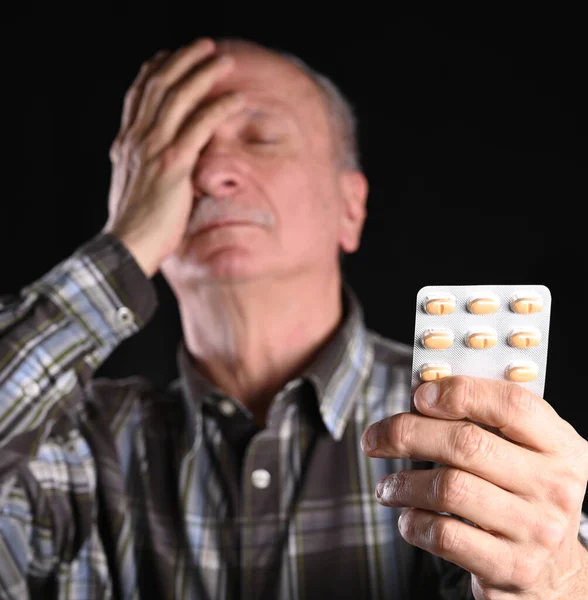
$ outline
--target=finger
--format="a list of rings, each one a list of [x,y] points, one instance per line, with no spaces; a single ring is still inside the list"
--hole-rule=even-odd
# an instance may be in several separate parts
[[[455,376],[421,385],[416,391],[414,400],[416,408],[425,415],[445,419],[468,419],[499,429],[504,436],[529,448],[550,454],[561,454],[563,449],[571,447],[569,441],[580,437],[570,424],[563,420],[545,400],[529,391],[519,384],[503,381],[461,376]]]
[[[467,520],[485,530],[517,542],[530,541],[528,532],[537,528],[537,517],[528,502],[494,485],[483,479],[458,469],[443,467],[427,470],[401,471],[382,478],[376,489],[376,495],[381,505],[393,507],[413,507],[429,511],[449,513]]]
[[[217,81],[231,70],[234,65],[234,61],[231,57],[224,55],[208,63],[189,77],[185,82],[166,97],[158,113],[156,124],[149,134],[146,142],[149,148],[148,156],[153,156],[157,154],[173,140],[177,135],[181,125],[198,104],[204,99]]]
[[[518,577],[525,575],[520,565],[515,564],[514,551],[512,542],[495,536],[485,531],[450,517],[415,508],[410,508],[403,511],[398,523],[400,533],[407,542],[428,552],[456,564],[485,581],[488,586],[498,586],[507,581],[515,587],[519,584]]]
[[[150,60],[143,64],[136,77],[127,91],[123,103],[123,107],[119,132],[113,141],[110,150],[110,158],[114,160],[122,139],[133,122],[135,118],[142,92],[145,84],[148,79],[164,61],[169,56],[170,52],[166,50],[161,50]]]
[[[540,454],[518,446],[470,422],[464,421],[447,421],[410,413],[402,413],[382,420],[368,427],[362,437],[362,448],[369,456],[381,458],[417,458],[450,466],[467,471],[516,494],[527,496],[538,488],[540,473],[552,472],[553,468],[549,463],[550,459]]]
[[[181,156],[187,156],[194,163],[202,149],[208,142],[216,129],[223,121],[243,108],[244,104],[244,97],[238,93],[232,93],[224,96],[207,106],[195,112],[182,129],[174,143],[174,152]]]
[[[148,79],[161,65],[170,54],[169,50],[161,50],[149,61],[143,64],[138,74],[129,89],[125,98],[121,122],[121,130],[126,131],[134,120],[139,100],[145,85]]]
[[[207,38],[198,40],[193,44],[178,51],[154,74],[148,79],[139,105],[134,127],[134,135],[140,140],[151,127],[156,115],[165,96],[180,80],[212,54],[215,48],[214,42]]]

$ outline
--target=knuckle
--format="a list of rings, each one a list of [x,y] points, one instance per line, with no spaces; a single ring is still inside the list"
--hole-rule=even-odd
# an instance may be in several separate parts
[[[550,549],[555,548],[559,548],[566,537],[569,529],[569,523],[563,514],[558,511],[553,511],[549,514],[541,513],[540,517],[536,520],[535,534],[534,539],[541,547]]]
[[[549,491],[549,500],[556,506],[560,508],[567,514],[574,513],[582,503],[586,489],[586,484],[576,476],[559,473],[554,476],[547,487]]]
[[[436,479],[434,489],[435,499],[441,508],[455,509],[465,504],[470,496],[470,480],[465,472],[458,469],[444,468],[439,471]]]
[[[522,590],[526,590],[533,587],[536,582],[540,578],[544,563],[536,553],[519,553],[513,560],[512,567],[512,571],[510,575],[510,580],[515,589]]]
[[[126,133],[123,138],[121,142],[121,152],[124,148],[126,154],[130,156],[134,156],[138,152],[140,152],[140,136],[138,132],[135,128],[130,128]]]
[[[386,447],[394,446],[403,452],[408,448],[409,442],[414,426],[414,418],[409,413],[402,413],[391,417],[380,422],[378,434],[383,441]]]
[[[520,385],[513,383],[512,385],[508,385],[504,388],[506,396],[504,404],[506,412],[506,418],[508,422],[515,422],[523,416],[531,418],[535,417],[538,407],[537,403],[529,392]]]
[[[147,156],[144,142],[138,142],[129,146],[129,150],[128,153],[130,165],[134,167],[137,167],[143,163],[144,163]]]
[[[142,157],[138,149],[133,150],[129,155],[127,164],[130,171],[135,173],[139,169],[143,161]]]
[[[490,458],[493,452],[494,445],[491,439],[491,434],[486,433],[483,429],[472,423],[468,422],[462,422],[454,428],[452,447],[455,459],[460,462],[463,461],[475,463],[486,461]]]
[[[467,407],[471,402],[471,396],[473,392],[473,388],[471,380],[467,377],[460,375],[452,377],[448,382],[442,393],[440,400],[448,411],[452,414],[460,416],[467,413]]]
[[[446,519],[434,519],[429,526],[429,530],[427,533],[433,553],[438,554],[448,553],[453,555],[459,552],[460,540],[456,523],[454,519],[448,518]]]

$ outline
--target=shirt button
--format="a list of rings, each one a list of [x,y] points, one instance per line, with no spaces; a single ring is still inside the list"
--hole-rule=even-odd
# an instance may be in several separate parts
[[[132,311],[127,307],[122,306],[116,312],[117,319],[121,325],[126,325],[134,323],[134,317]]]
[[[23,390],[26,395],[29,396],[36,396],[40,394],[40,387],[38,383],[34,381],[30,381],[23,386]]]
[[[230,417],[234,415],[236,411],[236,407],[229,399],[224,399],[219,402],[219,409],[224,416]]]
[[[267,488],[270,484],[271,480],[271,475],[267,470],[263,469],[255,469],[251,474],[251,481],[254,487],[259,489],[263,489]]]

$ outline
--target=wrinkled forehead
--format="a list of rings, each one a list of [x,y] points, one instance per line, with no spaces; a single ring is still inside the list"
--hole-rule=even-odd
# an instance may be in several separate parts
[[[231,91],[241,91],[252,101],[258,99],[269,104],[275,103],[290,111],[300,119],[308,120],[316,127],[320,121],[325,122],[326,113],[324,100],[317,86],[306,73],[286,58],[270,50],[251,42],[231,40],[217,41],[217,53],[231,55],[235,60],[235,67],[228,77],[216,86],[213,91],[214,96]]]

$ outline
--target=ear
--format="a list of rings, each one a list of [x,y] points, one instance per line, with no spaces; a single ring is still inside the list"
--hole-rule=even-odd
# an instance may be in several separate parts
[[[366,205],[369,187],[366,177],[362,172],[354,170],[345,170],[340,175],[340,184],[343,200],[343,205],[341,213],[339,232],[339,242],[342,250],[347,253],[354,253],[358,248],[366,216]]]

